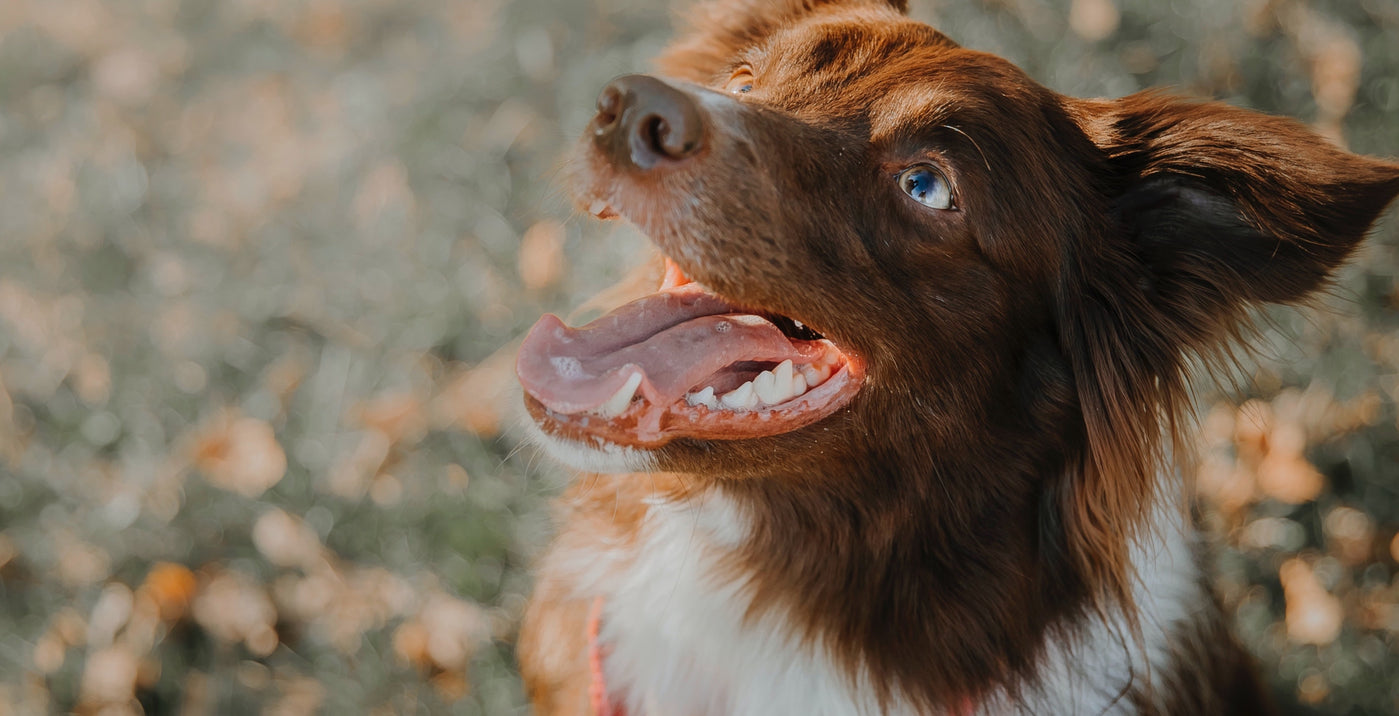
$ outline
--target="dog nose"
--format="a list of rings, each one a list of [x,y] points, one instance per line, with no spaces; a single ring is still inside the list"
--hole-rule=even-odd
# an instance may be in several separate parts
[[[703,115],[694,100],[687,94],[656,78],[644,75],[629,75],[615,79],[604,87],[598,98],[598,111],[594,121],[594,132],[600,147],[611,154],[615,161],[627,161],[639,168],[648,170],[665,161],[678,161],[693,155],[702,147],[704,131]]]

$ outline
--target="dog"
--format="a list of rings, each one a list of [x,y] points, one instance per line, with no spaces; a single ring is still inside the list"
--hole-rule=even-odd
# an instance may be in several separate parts
[[[580,328],[545,315],[523,340],[516,363],[531,424],[545,452],[588,474],[562,497],[559,533],[543,559],[516,648],[535,712],[547,715],[734,716],[881,714],[1264,714],[1269,697],[1208,587],[1182,472],[1189,366],[1226,358],[1261,304],[1297,304],[1326,284],[1399,191],[1399,165],[1343,152],[1293,120],[1157,93],[1090,101],[1054,94],[1000,57],[968,50],[906,14],[905,0],[714,0],[697,8],[687,31],[659,58],[660,76],[630,75],[607,84],[577,152],[572,182],[582,209],[637,225],[662,254],[654,291]]]

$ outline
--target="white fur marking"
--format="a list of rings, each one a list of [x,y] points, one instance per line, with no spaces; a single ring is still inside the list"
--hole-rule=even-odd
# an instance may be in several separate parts
[[[741,512],[723,496],[712,493],[686,503],[659,502],[651,507],[640,537],[644,545],[632,564],[609,582],[581,585],[587,594],[607,594],[601,640],[610,649],[606,661],[608,681],[616,696],[626,696],[629,712],[649,716],[769,716],[792,714],[807,716],[846,716],[915,713],[904,706],[880,712],[868,688],[851,689],[846,673],[834,664],[823,650],[803,648],[793,636],[792,626],[779,615],[770,615],[750,624],[742,619],[749,602],[741,584],[724,580],[715,573],[715,557],[746,541],[750,528]]]
[[[559,438],[545,433],[532,419],[525,423],[530,438],[555,459],[571,467],[585,472],[607,473],[647,472],[654,469],[654,457],[646,451],[599,440],[592,444]]]
[[[686,503],[653,501],[640,536],[641,546],[630,565],[622,554],[579,556],[579,596],[606,595],[602,640],[610,651],[605,665],[614,696],[626,696],[630,712],[647,716],[768,716],[776,714],[855,716],[916,713],[907,703],[880,711],[865,680],[852,688],[847,675],[823,650],[803,648],[793,636],[792,625],[778,613],[749,624],[742,619],[749,603],[742,584],[722,579],[714,570],[716,558],[746,541],[750,527],[741,511],[721,495],[713,493]],[[1051,644],[1042,666],[1040,688],[1024,694],[1019,704],[994,695],[977,705],[976,714],[1107,714],[1132,712],[1125,690],[1166,669],[1170,644],[1204,597],[1191,554],[1188,531],[1175,507],[1163,505],[1154,512],[1150,535],[1133,552],[1140,580],[1135,591],[1144,639],[1142,651],[1119,618],[1109,624],[1095,618],[1079,627],[1072,642]]]

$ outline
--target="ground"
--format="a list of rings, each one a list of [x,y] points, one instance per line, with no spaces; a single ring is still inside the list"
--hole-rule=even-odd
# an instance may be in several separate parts
[[[497,353],[546,310],[563,311],[618,276],[643,239],[571,214],[559,165],[608,77],[643,69],[669,36],[673,8],[640,0],[11,0],[0,6],[0,713],[87,713],[525,713],[510,646],[530,581],[527,564],[548,536],[547,501],[564,478],[514,435],[514,402]],[[1261,352],[1220,389],[1203,389],[1200,483],[1219,548],[1218,582],[1238,629],[1279,689],[1330,713],[1388,713],[1399,709],[1399,409],[1398,221],[1394,213],[1317,309],[1275,312]],[[1394,0],[913,0],[914,12],[966,45],[1008,56],[1050,87],[1070,94],[1115,96],[1160,85],[1303,119],[1357,152],[1399,156],[1399,3]]]

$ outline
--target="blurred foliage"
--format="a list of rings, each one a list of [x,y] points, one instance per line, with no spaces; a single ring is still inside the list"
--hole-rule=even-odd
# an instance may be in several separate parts
[[[572,219],[558,168],[607,77],[641,69],[669,37],[672,9],[633,0],[10,0],[0,5],[0,713],[524,713],[510,642],[528,590],[528,561],[548,536],[546,502],[559,480],[509,432],[515,414],[507,344],[544,311],[568,308],[617,277],[643,240],[627,230]],[[1222,593],[1243,635],[1279,686],[1332,713],[1387,713],[1399,709],[1399,408],[1399,316],[1394,311],[1399,240],[1392,216],[1317,312],[1277,312],[1260,359],[1204,405],[1200,481],[1209,503]],[[1394,0],[914,0],[915,12],[964,44],[1006,56],[1055,89],[1075,95],[1118,95],[1159,84],[1305,120],[1361,153],[1399,155],[1399,3]]]

